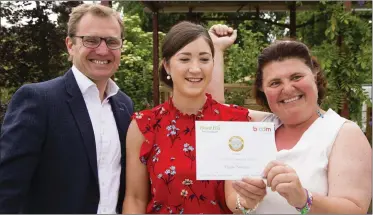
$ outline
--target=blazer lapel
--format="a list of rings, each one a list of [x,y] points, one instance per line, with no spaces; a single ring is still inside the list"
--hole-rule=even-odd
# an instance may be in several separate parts
[[[80,131],[89,161],[92,170],[97,184],[99,183],[98,179],[97,160],[95,138],[94,133],[92,125],[86,105],[82,94],[78,86],[74,76],[70,69],[65,75],[65,81],[66,89],[69,94],[72,97],[66,101],[70,105],[71,112]]]
[[[126,156],[125,155],[125,145],[126,131],[128,126],[130,122],[130,117],[132,116],[129,116],[128,111],[125,105],[118,101],[116,96],[114,96],[110,98],[110,101],[112,108],[114,116],[118,130],[118,132],[122,148],[122,157]]]

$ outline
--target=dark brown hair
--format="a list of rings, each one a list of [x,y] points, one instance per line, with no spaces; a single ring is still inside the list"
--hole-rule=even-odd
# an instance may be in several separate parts
[[[168,86],[172,88],[173,86],[173,81],[167,79],[167,73],[163,65],[163,62],[169,63],[170,58],[174,55],[181,49],[187,45],[202,36],[211,48],[212,56],[214,56],[214,48],[213,43],[209,34],[205,27],[187,21],[183,21],[173,26],[164,38],[161,50],[162,52],[162,60],[159,68],[160,80],[164,82]]]
[[[311,56],[310,52],[307,46],[299,41],[289,40],[279,40],[264,49],[261,53],[258,58],[256,76],[253,87],[253,95],[256,100],[257,104],[261,105],[268,110],[270,110],[267,99],[262,89],[263,68],[270,63],[274,61],[282,61],[287,59],[296,58],[302,60],[311,70],[316,76],[316,83],[318,91],[318,104],[320,105],[325,96],[326,90],[326,80],[321,69],[319,64],[316,58]]]

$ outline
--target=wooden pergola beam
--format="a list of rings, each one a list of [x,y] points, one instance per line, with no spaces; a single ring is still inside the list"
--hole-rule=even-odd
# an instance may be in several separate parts
[[[305,11],[315,9],[319,7],[319,1],[304,1],[299,4],[293,1],[236,1],[160,1],[141,1],[144,6],[144,11],[153,13],[153,99],[154,105],[159,105],[159,80],[158,67],[159,63],[158,52],[159,43],[158,38],[158,13],[188,13],[186,14],[196,13],[212,12],[221,13],[234,13],[236,14],[244,12],[256,12],[257,15],[261,12],[283,12],[290,11],[290,23],[286,24],[276,23],[271,20],[259,19],[263,21],[290,29],[290,37],[296,38],[296,28],[305,26],[321,20],[310,20],[297,26],[296,23],[296,11]],[[367,7],[361,5],[357,2],[348,1],[345,6],[350,9],[361,8]],[[243,19],[247,20],[253,18],[244,17]]]
[[[152,22],[153,28],[153,100],[154,106],[155,106],[159,105],[160,101],[159,96],[159,74],[158,70],[159,66],[159,46],[158,27],[159,27],[158,20],[158,11],[153,11],[152,13],[153,18]]]
[[[293,2],[285,1],[226,1],[143,1],[145,6],[146,6],[145,11],[149,12],[153,11],[146,4],[152,4],[152,6],[157,8],[161,13],[188,13],[192,7],[194,13],[203,12],[220,12],[225,13],[236,12],[255,12],[258,7],[261,12],[268,11],[289,11],[289,5]],[[316,7],[319,3],[314,1],[310,1],[308,2],[302,2],[302,5],[297,6],[297,10],[309,10]]]
[[[296,2],[294,1],[295,2],[291,2],[289,8],[290,14],[289,18],[290,16],[290,29],[289,27],[290,33],[290,37],[292,38],[296,38],[296,10],[297,12]]]

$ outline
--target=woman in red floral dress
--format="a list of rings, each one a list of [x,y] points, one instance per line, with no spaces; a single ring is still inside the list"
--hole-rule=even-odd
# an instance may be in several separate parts
[[[218,49],[224,46],[217,46],[219,39],[232,42],[235,40],[235,32],[231,35],[226,35],[219,30],[219,26],[214,26],[210,32],[214,40],[214,45],[210,36],[204,27],[188,22],[181,22],[173,27],[166,36],[162,48],[163,59],[160,72],[162,80],[173,89],[173,97],[166,102],[152,109],[135,113],[127,134],[126,160],[127,164],[126,173],[126,190],[123,208],[123,213],[159,213],[163,214],[170,213],[178,213],[195,214],[200,213],[217,214],[232,213],[226,205],[224,191],[224,181],[196,181],[195,120],[224,121],[249,121],[248,110],[234,106],[227,106],[217,102],[210,95],[205,93],[207,87],[210,83],[214,64],[214,46]],[[213,151],[210,156],[214,156]]]

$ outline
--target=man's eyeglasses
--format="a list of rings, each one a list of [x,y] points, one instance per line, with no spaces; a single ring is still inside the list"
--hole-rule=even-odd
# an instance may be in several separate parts
[[[95,48],[99,47],[102,41],[103,40],[104,40],[108,48],[114,50],[121,48],[123,43],[123,39],[121,38],[111,37],[107,37],[89,36],[71,36],[73,37],[77,37],[82,39],[82,42],[85,47],[90,48]]]

